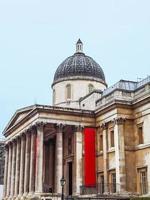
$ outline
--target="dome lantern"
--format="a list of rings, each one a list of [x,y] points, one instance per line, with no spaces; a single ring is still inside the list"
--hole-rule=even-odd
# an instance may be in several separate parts
[[[83,44],[81,40],[79,39],[76,44],[76,53],[83,53]]]

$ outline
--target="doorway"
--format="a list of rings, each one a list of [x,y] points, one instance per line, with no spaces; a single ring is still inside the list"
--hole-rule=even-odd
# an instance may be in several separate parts
[[[68,162],[68,192],[69,196],[72,195],[72,162]]]

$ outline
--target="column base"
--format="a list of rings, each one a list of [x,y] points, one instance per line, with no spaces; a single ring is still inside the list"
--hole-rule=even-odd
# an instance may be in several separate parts
[[[20,200],[21,198],[21,196],[17,195],[19,196],[16,196],[15,200]]]

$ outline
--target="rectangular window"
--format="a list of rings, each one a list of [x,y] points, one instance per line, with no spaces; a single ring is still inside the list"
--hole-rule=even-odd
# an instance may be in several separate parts
[[[110,147],[114,147],[114,130],[111,130],[110,133]]]
[[[100,151],[103,151],[103,135],[100,135]]]
[[[104,192],[104,177],[103,173],[100,177],[100,193],[103,194]]]
[[[66,93],[67,99],[71,99],[71,85],[69,83],[66,87]]]
[[[143,144],[144,143],[143,138],[143,126],[141,125],[142,126],[138,126],[138,144]]]
[[[103,194],[104,192],[104,176],[103,172],[99,173],[98,174],[98,178],[97,176],[98,184],[98,193]]]
[[[110,173],[110,183],[109,188],[110,186],[110,192],[112,193],[116,193],[116,172],[114,171]]]
[[[139,173],[140,185],[140,190],[141,194],[146,194],[148,191],[147,186],[148,188],[147,177],[147,168],[146,167],[144,168],[139,169]]]

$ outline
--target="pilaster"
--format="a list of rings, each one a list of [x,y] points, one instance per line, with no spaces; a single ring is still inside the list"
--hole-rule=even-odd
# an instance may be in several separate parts
[[[114,120],[115,126],[114,126],[115,144],[115,152],[116,170],[116,178],[117,188],[117,192],[122,193],[126,191],[126,179],[125,162],[125,152],[124,135],[124,127],[125,119],[123,118],[117,118]]]
[[[79,195],[80,193],[80,186],[82,186],[83,182],[83,177],[82,170],[83,172],[82,160],[83,140],[83,127],[79,126],[76,126],[75,129],[75,164],[76,168],[75,166],[76,171],[75,173],[74,190],[74,195]]]
[[[108,191],[108,163],[107,148],[108,150],[107,143],[108,136],[107,133],[108,125],[107,123],[103,123],[101,126],[103,133],[103,158],[104,174],[104,192],[107,193]]]

